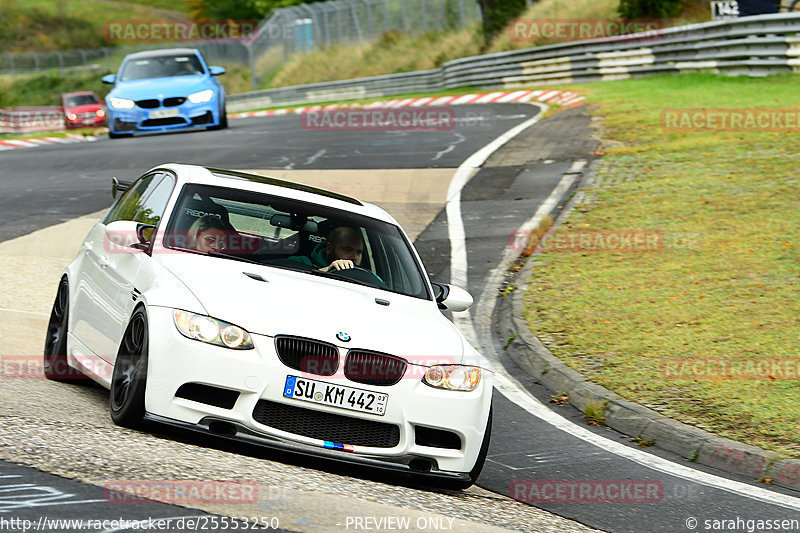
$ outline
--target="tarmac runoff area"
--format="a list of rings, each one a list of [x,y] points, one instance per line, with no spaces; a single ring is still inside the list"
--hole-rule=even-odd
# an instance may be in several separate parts
[[[41,379],[6,379],[0,375],[0,459],[96,485],[122,480],[231,480],[259,484],[257,502],[196,503],[185,506],[231,517],[279,517],[280,527],[296,531],[337,531],[356,528],[355,518],[370,519],[370,528],[409,524],[405,532],[441,530],[486,533],[515,530],[579,532],[596,530],[476,487],[460,493],[436,493],[325,472],[288,463],[268,461],[120,428],[113,424],[107,412],[107,392],[99,387],[60,384]],[[6,267],[0,271],[0,356],[40,356],[53,298],[64,266],[73,259],[84,237],[104,212],[97,212],[0,243],[0,259]],[[445,194],[455,169],[418,170],[277,172],[272,170],[262,173],[346,193],[388,209],[414,239],[443,207]]]

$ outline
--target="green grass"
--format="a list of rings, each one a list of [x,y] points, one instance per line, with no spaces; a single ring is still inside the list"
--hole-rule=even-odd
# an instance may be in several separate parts
[[[352,46],[338,46],[294,56],[276,72],[271,73],[262,88],[289,86],[311,83],[431,69],[439,67],[449,60],[480,54],[483,38],[477,26],[453,32],[433,32],[423,35],[408,35],[396,31],[385,33],[377,42]]]
[[[3,0],[3,15],[0,19],[0,49],[6,52],[18,52],[64,50],[83,48],[97,48],[116,44],[108,42],[104,29],[107,23],[137,20],[163,20],[172,13],[177,16],[188,10],[181,1],[172,3],[165,0],[133,0],[122,2],[109,0]]]
[[[798,154],[790,134],[783,132],[665,132],[659,124],[661,109],[700,108],[781,108],[797,106],[797,75],[752,78],[709,75],[681,75],[575,86],[594,102],[594,114],[602,116],[606,153],[598,178],[619,183],[599,190],[596,204],[585,203],[574,210],[564,231],[653,229],[692,237],[692,246],[666,246],[662,251],[645,253],[545,253],[540,256],[526,296],[525,314],[532,329],[547,340],[555,354],[595,381],[625,397],[655,408],[668,415],[725,436],[800,457],[798,379],[670,379],[659,368],[666,358],[720,358],[727,361],[752,361],[785,357],[797,362],[800,337],[800,228]]]

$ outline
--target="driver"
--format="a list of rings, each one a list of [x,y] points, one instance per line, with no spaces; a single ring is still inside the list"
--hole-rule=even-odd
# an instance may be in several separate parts
[[[341,270],[350,269],[360,265],[363,257],[363,242],[358,232],[353,228],[346,226],[339,226],[329,233],[326,244],[318,243],[311,252],[310,257],[302,256],[295,256],[291,258],[309,265],[322,271]]]

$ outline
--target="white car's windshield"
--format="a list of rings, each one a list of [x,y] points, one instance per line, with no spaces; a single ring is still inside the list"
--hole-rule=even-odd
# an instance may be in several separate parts
[[[130,60],[126,63],[120,75],[120,81],[128,81],[152,78],[180,76],[203,74],[204,72],[203,66],[197,56],[193,54],[186,55],[174,55],[150,57]]]
[[[183,187],[164,236],[164,245],[169,248],[203,253],[336,278],[419,298],[430,299],[422,269],[412,253],[409,244],[397,226],[382,221],[336,209],[285,198],[226,188],[190,184]],[[352,260],[353,268],[324,271],[336,259]]]

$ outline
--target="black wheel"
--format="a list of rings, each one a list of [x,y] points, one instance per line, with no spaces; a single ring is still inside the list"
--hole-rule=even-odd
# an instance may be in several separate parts
[[[143,307],[139,307],[133,314],[123,337],[121,344],[114,366],[111,383],[109,400],[111,417],[116,424],[131,428],[141,427],[145,411],[144,401],[145,395],[149,341],[147,319],[147,314]]]
[[[85,377],[79,371],[68,365],[67,358],[67,344],[69,301],[69,284],[65,275],[60,281],[58,291],[52,308],[47,330],[43,361],[44,374],[46,378],[56,381],[72,381]]]
[[[227,113],[223,105],[219,112],[219,124],[206,128],[209,130],[220,130],[228,128],[228,120]]]
[[[224,106],[221,112],[220,124],[219,129],[226,129],[228,126],[228,119],[226,109],[225,111]]]
[[[468,473],[469,479],[465,480],[445,481],[440,485],[444,488],[454,490],[464,490],[472,486],[478,479],[485,463],[488,453],[489,446],[491,438],[492,420],[492,409],[490,406],[490,411],[484,436],[477,460],[472,470]]]

